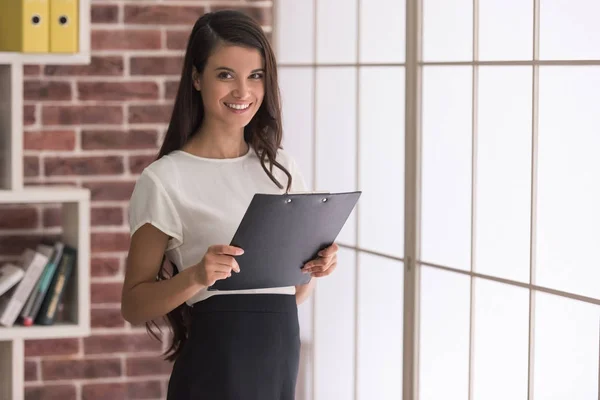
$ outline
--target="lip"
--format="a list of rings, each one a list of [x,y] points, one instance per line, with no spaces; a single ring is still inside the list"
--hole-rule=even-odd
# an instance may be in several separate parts
[[[250,110],[252,105],[253,105],[253,102],[247,103],[249,102],[223,102],[224,106],[230,111],[233,113],[238,114],[242,114]],[[244,109],[240,110],[234,109],[230,107],[227,106],[227,104],[236,105],[248,105],[248,107]]]

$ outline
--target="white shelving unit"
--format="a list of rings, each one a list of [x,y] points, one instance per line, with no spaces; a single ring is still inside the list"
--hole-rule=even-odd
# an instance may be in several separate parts
[[[0,327],[0,399],[22,400],[24,396],[24,340],[57,338],[80,337],[90,335],[90,192],[86,189],[67,187],[24,187],[23,178],[23,64],[86,64],[90,62],[90,0],[79,0],[79,54],[29,54],[9,52],[0,52],[0,205],[13,204],[62,204],[62,240],[78,250],[77,266],[63,299],[68,302],[66,320],[50,326],[29,326]]]

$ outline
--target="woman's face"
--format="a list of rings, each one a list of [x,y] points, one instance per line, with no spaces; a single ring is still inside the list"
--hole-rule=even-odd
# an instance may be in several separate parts
[[[205,119],[218,124],[233,128],[243,128],[248,124],[261,106],[264,96],[264,64],[261,54],[257,49],[231,45],[220,45],[209,58],[202,74],[194,76],[194,86],[200,91],[204,105]]]

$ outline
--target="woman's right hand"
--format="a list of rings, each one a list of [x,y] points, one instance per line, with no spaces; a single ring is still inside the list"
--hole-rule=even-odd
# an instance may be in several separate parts
[[[196,276],[199,283],[206,287],[212,286],[217,280],[221,280],[230,277],[232,271],[239,273],[240,268],[234,256],[242,255],[245,252],[240,248],[227,245],[214,245],[209,247],[202,259],[196,266],[197,271]]]

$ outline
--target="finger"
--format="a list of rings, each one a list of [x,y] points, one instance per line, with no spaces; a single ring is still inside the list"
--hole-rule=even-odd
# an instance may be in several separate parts
[[[227,245],[214,245],[210,247],[209,246],[209,251],[215,254],[221,255],[238,256],[243,254],[244,250],[238,247]]]
[[[303,272],[308,273],[312,272],[316,269],[321,268],[328,264],[328,260],[324,258],[319,258],[310,261],[306,263],[302,269]]]
[[[312,276],[315,277],[324,277],[329,275],[334,271],[337,266],[337,263],[334,263],[327,268],[327,270],[320,272],[316,272],[312,273]]]
[[[308,262],[302,270],[307,273],[314,272],[321,272],[327,269],[330,264],[337,262],[337,254],[334,254],[329,257],[325,258],[319,258]]]
[[[216,264],[222,265],[227,267],[231,270],[233,270],[237,272],[240,270],[239,265],[235,259],[234,257],[223,255],[217,255],[213,257]]]
[[[224,273],[228,274],[231,273],[232,269],[233,268],[220,264],[213,264],[209,269],[209,274],[210,272],[217,273]]]
[[[340,247],[336,244],[338,243],[333,243],[332,245],[322,250],[318,253],[319,256],[324,257],[329,257],[338,252],[339,248]]]
[[[215,281],[217,280],[221,280],[226,279],[231,276],[231,272],[227,272],[215,271],[212,277]]]

